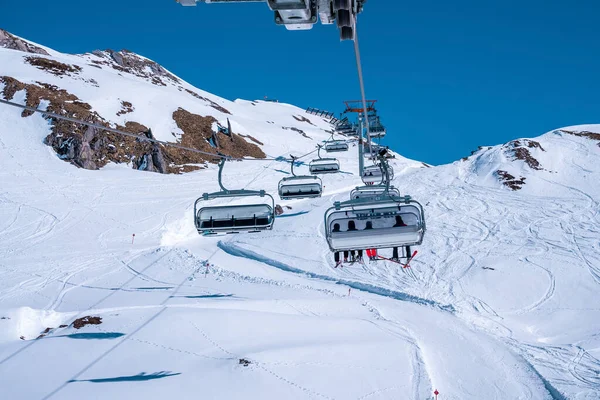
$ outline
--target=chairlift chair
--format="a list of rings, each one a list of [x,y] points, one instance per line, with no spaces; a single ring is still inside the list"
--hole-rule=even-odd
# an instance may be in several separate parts
[[[424,213],[422,205],[409,196],[399,197],[391,197],[380,200],[356,199],[341,203],[337,202],[325,212],[324,218],[327,241],[331,251],[335,252],[340,251],[375,248],[375,249],[418,245],[422,243],[426,229]]]
[[[320,178],[310,175],[312,176],[296,176],[282,179],[279,184],[279,195],[282,200],[309,198],[321,197],[322,191],[322,182]]]
[[[309,165],[309,170],[311,174],[316,174],[337,173],[340,169],[340,165],[339,161],[335,158],[322,158],[320,155],[321,145],[318,145],[318,158],[311,161]]]
[[[320,178],[312,175],[300,176],[296,176],[293,169],[295,160],[292,156],[291,169],[292,177],[284,178],[279,182],[278,192],[281,200],[284,200],[321,197],[322,191],[322,182]]]
[[[368,166],[363,169],[362,180],[366,185],[381,184],[385,184],[384,179],[385,181],[384,174],[380,165],[371,165],[373,166]],[[390,182],[394,177],[394,172],[391,166],[387,165],[388,175]]]
[[[386,134],[386,130],[384,126],[382,125],[375,125],[369,127],[370,136],[373,138],[383,138]]]
[[[309,170],[311,174],[316,174],[335,173],[339,172],[340,168],[340,162],[335,158],[322,158],[316,159],[311,161],[309,165]]]
[[[345,141],[341,140],[336,140],[338,141],[333,141],[325,143],[325,148],[326,152],[330,153],[335,152],[343,152],[348,151],[348,145]]]
[[[219,164],[219,173],[218,178],[221,191],[212,193],[205,193],[194,203],[194,220],[197,231],[202,235],[214,235],[221,233],[259,232],[265,230],[272,230],[275,218],[275,205],[274,198],[263,190],[258,191],[246,190],[226,190],[222,184],[221,179],[223,167],[226,161],[224,157]],[[201,202],[205,202],[220,199],[229,199],[244,200],[248,197],[260,197],[263,201],[245,204],[212,206],[199,206]]]

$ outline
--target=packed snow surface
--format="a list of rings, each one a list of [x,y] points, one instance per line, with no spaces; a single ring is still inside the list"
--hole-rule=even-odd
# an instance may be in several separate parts
[[[48,121],[38,114],[23,119],[18,108],[0,107],[0,391],[5,399],[190,399],[430,399],[437,388],[441,399],[600,399],[600,151],[598,141],[554,131],[534,139],[544,148],[531,150],[543,169],[533,170],[520,160],[512,160],[501,145],[482,149],[467,160],[432,168],[397,155],[391,162],[395,170],[394,185],[425,205],[428,230],[409,271],[390,261],[357,263],[336,268],[324,238],[323,213],[333,202],[347,200],[350,190],[359,184],[357,146],[337,155],[343,172],[323,176],[323,198],[279,202],[286,212],[276,219],[274,230],[263,233],[200,237],[193,226],[193,203],[203,192],[217,191],[216,166],[183,175],[160,175],[111,164],[99,171],[82,170],[60,160],[42,140],[51,131]],[[0,49],[0,73],[26,82],[45,81],[72,91],[102,115],[115,115],[113,122],[124,123],[115,113],[122,97],[134,104],[137,114],[125,116],[150,125],[159,139],[174,140],[177,130],[170,116],[179,106],[221,120],[229,116],[234,131],[257,138],[270,158],[308,153],[329,137],[327,122],[288,104],[227,100],[193,89],[232,112],[227,116],[171,86],[161,87],[105,69],[85,66],[82,74],[98,83],[98,87],[83,84],[81,79],[52,76],[22,63],[23,53]],[[223,183],[229,188],[263,189],[276,196],[278,180],[289,175],[289,165],[280,161],[245,161],[226,164]],[[500,169],[527,179],[522,189],[514,192],[499,182],[494,172]],[[75,329],[71,322],[83,316],[101,316],[102,324]],[[90,56],[70,56],[54,52],[51,56],[72,64]],[[24,103],[25,92],[18,92],[13,101]],[[300,128],[307,137],[282,126]],[[580,128],[600,132],[600,125]],[[296,172],[309,173],[306,163]],[[294,116],[305,116],[311,123],[297,120]]]

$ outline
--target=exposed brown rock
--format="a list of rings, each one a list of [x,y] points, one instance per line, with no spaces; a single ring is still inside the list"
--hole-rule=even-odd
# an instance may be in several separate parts
[[[121,101],[121,110],[116,113],[117,115],[118,116],[133,112],[134,110],[133,104],[127,101]]]
[[[278,216],[283,214],[284,212],[284,211],[281,205],[277,204],[275,207],[275,215],[277,215]]]
[[[25,61],[31,65],[39,69],[50,73],[57,76],[61,76],[80,73],[79,72],[83,69],[76,65],[65,64],[54,60],[36,56],[32,56],[30,57],[26,57]]]
[[[180,83],[179,79],[170,73],[159,64],[127,50],[115,51],[109,49],[104,51],[97,50],[91,53],[99,59],[91,60],[91,62],[97,65],[106,65],[118,71],[149,79],[151,83],[162,86],[166,86],[163,79],[176,84]]]
[[[503,146],[506,150],[508,154],[512,155],[514,160],[521,160],[525,162],[530,168],[537,170],[543,170],[539,161],[532,156],[528,148],[538,148],[543,151],[545,151],[539,143],[531,140],[525,139],[520,140],[515,140],[507,143]]]
[[[44,141],[55,150],[59,158],[86,169],[99,169],[110,162],[121,163],[132,163],[135,169],[164,173],[179,173],[193,171],[202,167],[197,165],[209,161],[214,162],[216,157],[209,156],[177,148],[149,142],[142,139],[153,138],[151,131],[144,125],[134,121],[129,121],[123,126],[116,126],[117,129],[140,136],[138,138],[125,136],[80,124],[54,118],[48,118],[53,123],[51,132]],[[266,158],[264,152],[256,145],[233,133],[229,136],[212,131],[213,117],[205,117],[190,113],[182,108],[173,113],[173,118],[184,133],[179,140],[181,145],[214,154],[220,153],[235,158],[251,157],[258,158]],[[91,106],[65,90],[46,83],[24,84],[11,77],[0,77],[0,81],[5,84],[2,94],[6,99],[11,100],[17,91],[26,90],[26,105],[37,108],[42,100],[49,101],[47,111],[103,126],[109,126],[108,121],[93,110]],[[133,111],[133,106],[130,102],[122,101],[122,110],[117,114],[121,115]],[[31,111],[22,111],[22,117],[31,116]],[[262,145],[260,141],[248,135],[249,140]],[[212,147],[209,140],[216,146]]]
[[[175,165],[169,166],[164,159],[162,146],[137,139],[63,120],[51,118],[52,124],[52,130],[45,140],[46,144],[52,147],[60,158],[82,168],[91,169],[98,169],[110,162],[121,163],[127,163],[132,162],[135,168],[164,173],[169,172],[183,172]],[[89,104],[81,102],[77,97],[53,85],[37,82],[38,84],[24,84],[10,77],[0,77],[5,86],[2,94],[6,99],[11,100],[17,91],[26,90],[26,104],[37,109],[42,99],[49,101],[48,111],[104,126],[108,126],[104,119],[95,112],[92,112]],[[147,127],[136,122],[129,122],[124,126],[118,126],[119,129],[132,134],[141,134],[149,131]],[[26,110],[21,113],[23,117],[31,116],[32,112]],[[189,172],[190,166],[183,169]]]
[[[2,29],[0,29],[0,48],[4,48],[21,51],[29,53],[41,54],[45,55],[49,55],[49,53],[43,49],[39,47],[25,41],[17,37]]]
[[[561,130],[560,132],[576,136],[590,138],[588,139],[596,140],[600,141],[600,134],[598,133],[591,132],[587,131],[579,131],[581,132],[573,131]],[[600,146],[600,143],[597,145]]]
[[[72,325],[75,329],[79,329],[87,325],[98,325],[102,323],[102,319],[103,318],[99,317],[86,316],[75,320]]]
[[[221,133],[214,133],[212,130],[212,125],[215,120],[211,115],[205,117],[192,113],[180,108],[172,114],[177,125],[184,133],[180,142],[183,146],[190,147],[206,152],[216,154],[217,152],[235,158],[249,157],[260,158],[266,158],[265,153],[256,145],[248,142],[238,135],[232,132],[230,137]],[[193,153],[193,155],[187,155],[198,162],[211,161],[216,161],[216,157],[214,158],[205,155]],[[209,140],[216,134],[218,138],[218,148],[214,148],[209,144]],[[184,150],[172,149],[171,156],[175,153],[179,154],[183,152],[190,153]]]
[[[501,170],[496,170],[496,174],[500,181],[506,186],[512,189],[513,191],[520,190],[525,183],[526,178],[524,177],[516,178],[512,175],[505,171]]]
[[[305,122],[311,125],[315,126],[309,119],[303,116],[299,116],[293,115],[293,118],[300,122]]]

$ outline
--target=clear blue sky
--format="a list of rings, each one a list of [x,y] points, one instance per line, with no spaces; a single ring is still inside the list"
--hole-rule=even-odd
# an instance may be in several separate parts
[[[388,129],[387,144],[407,157],[435,164],[451,162],[468,154],[479,145],[499,144],[515,138],[536,136],[552,129],[568,125],[600,122],[600,2],[596,0],[537,0],[517,1],[431,0],[427,1],[369,0],[358,22],[367,96],[378,100],[380,114]],[[172,0],[105,0],[96,2],[65,0],[57,2],[34,0],[20,2],[0,0],[0,27],[31,40],[67,53],[80,53],[100,49],[128,49],[153,59],[197,87],[227,98],[261,99],[265,95],[304,107],[310,106],[341,112],[343,100],[360,98],[352,46],[351,42],[340,43],[336,26],[316,26],[312,31],[290,32],[273,24],[273,16],[266,4],[212,5],[200,4],[194,8],[182,7]]]

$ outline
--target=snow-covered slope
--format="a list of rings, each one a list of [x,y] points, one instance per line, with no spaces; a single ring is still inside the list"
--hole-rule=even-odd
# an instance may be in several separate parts
[[[192,225],[193,202],[203,192],[217,189],[215,166],[181,175],[166,175],[134,170],[123,164],[110,163],[98,171],[80,169],[59,159],[53,149],[42,143],[53,127],[40,115],[22,117],[19,109],[0,106],[0,350],[0,385],[3,397],[25,399],[123,398],[289,399],[428,399],[437,388],[441,399],[600,399],[600,296],[599,140],[589,133],[600,132],[600,126],[570,127],[527,140],[482,149],[464,161],[431,168],[399,156],[391,162],[396,172],[395,185],[424,203],[429,229],[409,272],[388,261],[335,267],[323,237],[323,213],[334,201],[346,199],[350,189],[359,184],[356,146],[340,156],[343,173],[323,177],[324,197],[305,201],[277,201],[287,207],[271,232],[200,238]],[[150,78],[119,71],[107,65],[87,66],[96,55],[72,56],[48,51],[55,60],[83,68],[76,76],[55,76],[22,61],[25,53],[0,48],[0,74],[28,83],[43,82],[63,88],[92,106],[105,120],[122,125],[130,118],[151,128],[158,138],[175,141],[178,133],[171,114],[179,108],[221,121],[230,118],[234,132],[254,136],[269,158],[306,153],[329,136],[327,123],[288,104],[226,100],[164,77],[165,86],[155,85]],[[275,195],[278,180],[287,175],[288,165],[279,161],[230,162],[225,169],[225,186],[266,190]],[[84,315],[102,317],[101,324],[76,329],[71,323]],[[498,178],[499,169],[525,181],[514,191]],[[526,148],[539,165],[534,169],[515,148]],[[118,116],[122,99],[132,103],[136,112]],[[15,92],[13,101],[26,102],[25,90]],[[216,109],[211,102],[228,110],[230,115]],[[187,88],[210,101],[189,95]]]

